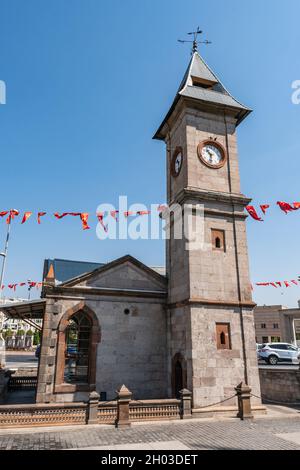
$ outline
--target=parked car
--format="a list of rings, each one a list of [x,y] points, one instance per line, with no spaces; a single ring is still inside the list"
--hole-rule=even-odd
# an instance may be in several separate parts
[[[41,357],[40,356],[41,345],[39,345],[41,344],[37,345],[37,347],[35,351],[35,357],[37,358]]]
[[[267,363],[271,365],[275,365],[279,362],[287,362],[295,364],[299,364],[299,360],[300,354],[299,349],[295,346],[291,344],[287,343],[264,343],[262,347],[259,352],[259,358],[264,360]]]
[[[257,359],[261,358],[259,356],[260,350],[261,350],[263,345],[261,344],[256,344]]]

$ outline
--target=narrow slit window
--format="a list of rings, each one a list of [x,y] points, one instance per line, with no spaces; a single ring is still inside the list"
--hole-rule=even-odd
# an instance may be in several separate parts
[[[217,323],[216,326],[217,349],[231,349],[231,341],[230,328],[230,324],[228,323]]]
[[[225,231],[223,230],[212,229],[211,231],[212,243],[212,249],[215,251],[219,251],[224,252],[226,251],[225,240]]]

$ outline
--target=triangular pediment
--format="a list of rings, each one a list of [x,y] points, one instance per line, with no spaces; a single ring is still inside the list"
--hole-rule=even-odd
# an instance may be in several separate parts
[[[64,287],[89,287],[110,289],[160,291],[158,292],[166,291],[167,287],[166,277],[161,275],[131,256],[126,256],[111,262],[89,273],[61,284]]]

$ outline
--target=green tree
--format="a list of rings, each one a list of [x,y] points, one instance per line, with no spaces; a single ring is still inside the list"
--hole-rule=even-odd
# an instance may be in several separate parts
[[[41,332],[37,330],[34,332],[33,343],[35,345],[36,345],[40,344]]]

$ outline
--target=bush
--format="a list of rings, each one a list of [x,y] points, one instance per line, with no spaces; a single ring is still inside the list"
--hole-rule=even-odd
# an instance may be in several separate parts
[[[34,332],[33,343],[33,345],[37,345],[40,344],[41,332],[37,330],[37,331]]]
[[[13,336],[13,331],[9,329],[5,330],[3,330],[3,337],[5,338]]]
[[[26,333],[26,336],[33,336],[34,334],[32,330],[28,330]]]
[[[24,336],[25,335],[25,331],[21,329],[20,328],[17,332],[17,336]]]

